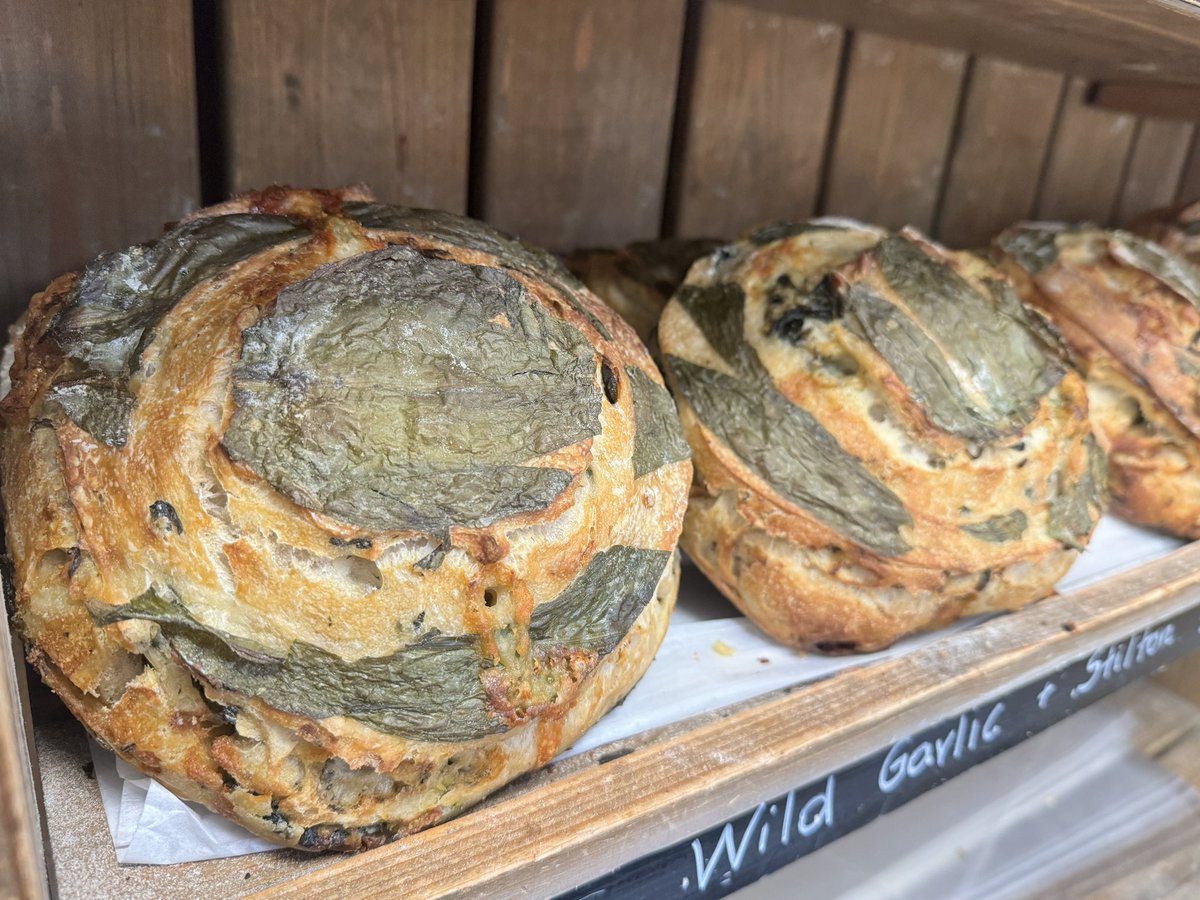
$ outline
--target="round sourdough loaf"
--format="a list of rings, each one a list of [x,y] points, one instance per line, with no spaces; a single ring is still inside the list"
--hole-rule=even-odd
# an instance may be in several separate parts
[[[1048,594],[1086,543],[1101,512],[1104,461],[1088,430],[1085,385],[1053,351],[1002,275],[975,255],[949,252],[909,230],[894,234],[845,220],[775,224],[697,261],[660,320],[660,344],[698,473],[681,540],[686,551],[726,595],[769,634],[789,643],[832,653],[882,648],[905,634],[983,611],[1018,607]]]
[[[995,243],[997,258],[1012,277],[1024,299],[1047,314],[1056,325],[1086,378],[1093,426],[1107,454],[1114,511],[1135,522],[1162,528],[1188,538],[1200,538],[1200,271],[1181,257],[1146,239],[1125,232],[1049,223],[1022,223],[1002,233]]]
[[[263,836],[300,848],[349,850],[372,846],[442,820],[559,752],[623,697],[647,668],[662,638],[677,591],[676,545],[692,471],[671,399],[633,331],[549,256],[459,216],[377,204],[364,190],[310,191],[275,188],[199,212],[150,244],[102,256],[36,296],[17,335],[3,415],[2,485],[16,622],[40,674],[101,742],[184,798],[201,801]]]

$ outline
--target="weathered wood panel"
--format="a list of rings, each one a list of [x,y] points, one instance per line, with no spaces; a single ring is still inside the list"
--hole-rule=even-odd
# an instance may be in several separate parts
[[[1022,62],[1027,65],[1107,80],[1152,80],[1200,83],[1196,60],[1200,47],[1200,5],[1191,0],[924,0],[741,0],[760,9],[799,11],[810,17],[839,22],[845,26]]]
[[[1150,118],[1143,118],[1138,124],[1137,132],[1113,217],[1115,223],[1124,224],[1150,210],[1171,204],[1177,192],[1195,129],[1191,122]]]
[[[1136,81],[1132,82],[1102,82],[1094,85],[1090,92],[1090,101],[1096,106],[1147,116],[1158,116],[1175,119],[1192,120],[1200,119],[1200,85]]]
[[[1120,188],[1137,121],[1133,115],[1101,109],[1087,105],[1085,99],[1087,84],[1081,79],[1072,79],[1066,89],[1050,156],[1041,186],[1036,208],[1037,216],[1043,219],[1105,223],[1111,220]]]
[[[839,118],[839,124],[830,162],[825,211],[837,215],[849,215],[894,228],[910,224],[927,231],[931,226],[942,184],[945,161],[953,133],[966,60],[961,52],[930,47],[876,34],[854,34]]]
[[[684,0],[496,0],[488,45],[480,159],[473,160],[481,169],[475,213],[500,228],[554,249],[656,237],[660,228],[684,19]]]
[[[1192,144],[1181,177],[1176,196],[1177,202],[1189,202],[1200,198],[1200,133],[1193,136]]]
[[[98,253],[154,237],[165,221],[179,218],[198,203],[195,89],[192,59],[192,12],[188,0],[132,0],[116,5],[47,0],[0,0],[0,207],[0,313],[5,323],[14,319],[34,291]]]
[[[1057,73],[990,58],[975,59],[964,105],[959,139],[949,169],[937,229],[940,238],[953,246],[968,247],[985,245],[995,234],[1015,221],[1033,215],[1039,182],[1050,144],[1064,79]]]
[[[822,166],[837,81],[844,32],[839,28],[790,15],[757,10],[730,0],[715,0],[702,6],[695,52],[694,75],[683,112],[675,195],[667,218],[668,230],[685,236],[732,235],[757,223],[786,218],[804,218],[813,213],[819,193]]]
[[[473,0],[293,0],[284,4],[267,0],[237,0],[222,6],[228,169],[233,191],[280,183],[317,187],[366,181],[381,198],[410,205],[466,211],[474,17]]]

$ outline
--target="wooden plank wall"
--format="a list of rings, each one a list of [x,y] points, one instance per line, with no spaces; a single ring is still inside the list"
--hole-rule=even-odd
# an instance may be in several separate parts
[[[32,291],[102,251],[152,237],[163,221],[176,219],[197,205],[199,184],[191,3],[187,0],[126,0],[118,5],[59,0],[0,0],[0,209],[0,313],[6,326],[24,307]]]
[[[556,250],[669,235],[731,235],[757,222],[818,214],[853,215],[889,225],[914,224],[954,245],[977,246],[1014,219],[1036,215],[1122,223],[1152,207],[1200,195],[1200,143],[1192,122],[1131,116],[1086,105],[1086,83],[1062,74],[816,21],[735,0],[294,0],[115,0],[102,6],[66,0],[0,2],[0,316],[10,322],[40,285],[102,250],[153,237],[161,224],[231,192],[275,181],[324,185],[367,180],[386,200],[466,211]]]

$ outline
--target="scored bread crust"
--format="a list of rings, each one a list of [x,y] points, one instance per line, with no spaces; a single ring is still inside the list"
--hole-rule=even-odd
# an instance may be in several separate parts
[[[825,652],[867,651],[887,646],[902,636],[978,612],[1013,609],[1049,594],[1087,541],[1101,512],[1099,490],[1090,485],[1098,457],[1088,435],[1085,388],[1077,374],[1065,370],[1035,401],[1027,422],[1014,424],[990,441],[967,440],[938,426],[883,355],[851,327],[841,311],[816,311],[788,341],[778,328],[788,303],[810,304],[827,279],[842,279],[832,289],[845,292],[850,284],[876,284],[871,255],[886,233],[855,222],[833,222],[770,226],[697,262],[662,317],[659,332],[665,367],[694,456],[696,477],[680,544],[724,594],[770,635],[788,643]],[[712,338],[750,348],[741,369],[762,367],[763,377],[740,382],[748,392],[777,394],[776,417],[798,407],[832,438],[847,467],[862,464],[868,483],[893,494],[911,520],[886,537],[897,549],[867,546],[877,513],[870,503],[861,506],[862,534],[854,536],[780,485],[770,465],[752,462],[776,437],[771,420],[737,452],[722,435],[730,426],[701,418],[683,373],[686,365],[736,375],[728,357],[744,351],[714,347]],[[689,291],[715,291],[744,310],[740,333],[723,339],[717,326],[708,335],[689,311]],[[944,250],[907,231],[902,236],[975,285],[985,287],[1000,275],[976,256]],[[1059,521],[1063,503],[1071,503],[1079,517],[1075,533],[1065,535]],[[854,510],[858,489],[850,485],[832,503]],[[1021,533],[978,536],[1019,517]]]
[[[10,389],[3,402],[2,488],[15,620],[41,676],[100,741],[181,796],[204,803],[268,839],[310,850],[367,848],[436,823],[556,755],[624,696],[645,671],[661,641],[678,588],[677,542],[692,471],[686,457],[668,452],[647,465],[640,440],[666,424],[633,403],[638,390],[663,392],[661,377],[630,328],[545,255],[456,216],[399,209],[393,224],[351,218],[348,204],[374,200],[364,188],[314,192],[273,187],[193,214],[193,221],[238,214],[279,215],[302,232],[235,263],[182,294],[138,349],[126,440],[117,446],[75,423],[47,393],[72,370],[54,331],[79,275],[64,275],[35,297],[15,339]],[[527,464],[554,466],[570,474],[568,487],[544,506],[442,534],[362,527],[300,504],[225,449],[237,405],[232,387],[247,330],[269,315],[281,290],[331,270],[323,267],[392,246],[502,275],[519,283],[532,303],[576,329],[594,349],[598,423],[594,436]],[[304,644],[347,666],[450,640],[470,641],[482,656],[476,692],[485,695],[487,733],[448,737],[464,718],[447,709],[436,733],[381,725],[350,715],[312,715],[221,684],[173,636],[221,638],[237,649],[235,663],[273,666]],[[642,605],[604,645],[533,644],[531,627],[589,566],[621,546],[662,560]],[[147,592],[170,599],[166,618],[136,611]],[[396,693],[439,689],[398,683]],[[326,688],[314,671],[313,696]]]
[[[1113,511],[1130,521],[1162,529],[1188,539],[1200,538],[1200,311],[1200,272],[1180,269],[1182,280],[1157,269],[1155,245],[1120,231],[1106,231],[1090,226],[1068,227],[1053,223],[1024,223],[1002,233],[994,243],[995,255],[1027,303],[1043,311],[1054,323],[1086,378],[1091,422],[1106,453]],[[1185,267],[1186,259],[1165,257],[1163,265]]]

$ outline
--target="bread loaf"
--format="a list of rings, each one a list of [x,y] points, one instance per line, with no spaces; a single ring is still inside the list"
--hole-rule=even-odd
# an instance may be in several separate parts
[[[460,216],[378,204],[364,190],[310,191],[275,188],[196,213],[151,244],[107,254],[37,294],[19,331],[3,406],[2,491],[17,624],[38,672],[97,738],[185,799],[197,800],[280,843],[311,850],[367,848],[442,820],[559,752],[625,695],[652,661],[678,589],[675,550],[692,471],[671,400],[637,335],[549,256]]]
[[[1189,539],[1200,535],[1200,270],[1160,245],[1126,232],[1048,223],[1024,223],[1002,233],[994,244],[998,259],[1013,278],[1025,300],[1046,313],[1056,325],[1086,378],[1093,426],[1108,456],[1113,510],[1131,521],[1162,528]]]
[[[755,232],[696,263],[662,316],[659,335],[666,368],[698,471],[681,541],[687,552],[724,593],[767,633],[787,643],[828,652],[864,651],[886,646],[903,635],[982,611],[1015,608],[1049,594],[1088,540],[1102,507],[1103,458],[1088,429],[1084,383],[1057,355],[1001,274],[976,256],[944,250],[911,230],[891,233],[858,223],[830,221],[778,224]]]

